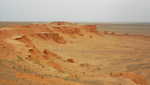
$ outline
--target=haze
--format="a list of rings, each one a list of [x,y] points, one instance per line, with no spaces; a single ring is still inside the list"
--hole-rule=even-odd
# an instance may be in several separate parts
[[[0,0],[0,21],[67,21],[86,22],[150,22],[150,1],[148,0]]]

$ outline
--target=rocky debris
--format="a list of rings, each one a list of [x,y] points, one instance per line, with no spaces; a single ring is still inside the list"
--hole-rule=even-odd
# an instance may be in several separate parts
[[[52,57],[60,59],[63,57],[59,56],[56,54],[52,52],[47,50],[46,48],[43,52],[46,56],[51,57]]]
[[[31,61],[31,57],[32,59],[31,55],[26,55],[28,56],[24,58],[28,60]]]
[[[25,43],[27,47],[33,47],[32,41],[31,41],[27,35],[22,35],[24,36],[21,36],[18,38],[15,39],[17,40],[24,43],[24,45]]]
[[[78,34],[79,36],[80,32],[80,29],[79,29],[75,27],[70,27],[64,26],[61,30],[62,33],[69,34]]]
[[[100,53],[95,55],[93,54],[87,55],[89,54],[83,54],[83,58],[81,53],[77,54],[71,51],[67,50],[67,52],[62,52],[58,51],[54,52],[53,48],[62,48],[69,49],[73,47],[73,49],[82,50],[89,49],[91,50],[86,52],[89,52],[95,50],[99,50],[98,47],[99,46],[103,53],[103,47],[107,52],[107,48],[109,50],[115,49],[119,54],[118,50],[120,51],[119,47],[123,47],[124,45],[117,43],[122,43],[128,45],[126,39],[124,43],[117,40],[121,39],[125,39],[123,38],[119,38],[115,36],[111,36],[109,39],[104,37],[101,37],[98,39],[95,39],[99,37],[99,36],[95,35],[96,34],[100,35],[101,33],[105,35],[117,35],[117,33],[104,31],[104,33],[96,31],[96,25],[81,25],[72,23],[62,22],[53,22],[55,23],[43,24],[34,24],[21,26],[21,25],[17,26],[13,26],[8,28],[4,28],[0,29],[0,59],[3,58],[11,58],[13,61],[13,58],[19,56],[19,58],[23,58],[23,61],[20,61],[16,63],[20,66],[26,66],[35,71],[37,71],[38,75],[45,74],[52,75],[50,74],[55,75],[55,71],[56,72],[61,76],[61,74],[66,73],[67,75],[71,75],[77,80],[81,77],[89,77],[93,79],[94,80],[88,80],[84,83],[95,85],[137,85],[147,85],[145,78],[142,76],[134,73],[124,72],[125,73],[112,74],[110,75],[97,77],[95,81],[92,77],[104,71],[113,70],[113,66],[110,70],[109,64],[106,63],[106,70],[105,69],[105,61],[111,60],[112,62],[113,58],[109,59],[106,55],[106,60],[103,56],[102,58],[102,62],[100,61],[102,63],[97,63],[97,59],[101,60],[101,56],[99,59],[99,54],[102,54]],[[130,39],[142,37],[138,36],[135,35]],[[68,58],[68,56],[78,56],[80,57]],[[14,73],[18,71],[20,73],[20,69],[14,71]],[[77,64],[76,60],[81,59]],[[15,60],[10,64],[14,64]],[[106,45],[110,46],[110,48],[109,49]],[[144,44],[149,44],[146,42],[144,42]],[[76,36],[74,37],[69,38],[71,37],[70,36]],[[146,36],[142,36],[143,39]],[[101,38],[102,40],[97,42]],[[6,42],[10,40],[10,43]],[[73,42],[68,44],[67,42]],[[125,84],[121,83],[125,81]],[[140,43],[144,41],[141,40]],[[107,65],[108,65],[108,69],[107,70]],[[128,36],[130,35],[126,35],[124,36]],[[134,43],[130,43],[131,45]],[[121,51],[123,51],[123,52],[127,49]],[[108,43],[111,42],[112,40],[112,43]],[[30,79],[30,77],[27,78]],[[88,60],[91,59],[93,60]],[[96,64],[95,62],[96,59]],[[28,70],[30,69],[25,69]],[[48,79],[51,77],[47,78]],[[73,85],[75,84],[70,84]]]
[[[43,32],[39,32],[41,33],[36,33],[36,35],[37,35],[41,38],[46,40],[50,40],[50,39],[56,42],[57,43],[61,44],[65,44],[66,42],[62,36],[61,36],[57,33]]]
[[[67,61],[71,63],[75,63],[75,60],[71,58],[67,59]]]
[[[51,38],[51,34],[48,32],[40,32],[35,34],[37,35],[37,36],[43,39],[47,40]]]
[[[58,33],[54,33],[51,35],[53,40],[58,43],[61,44],[65,44],[66,42],[62,36],[61,37]]]
[[[24,35],[17,35],[19,36],[15,36],[11,39],[17,40],[22,39]]]
[[[49,54],[49,51],[45,49],[43,52],[46,56],[47,55]]]

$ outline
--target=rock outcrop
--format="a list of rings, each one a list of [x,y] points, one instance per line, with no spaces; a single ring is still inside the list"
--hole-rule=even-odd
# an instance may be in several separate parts
[[[134,61],[138,60],[139,66],[144,69],[147,75],[149,74],[149,65],[147,57],[144,57],[145,61],[144,64],[142,60],[141,55],[146,56],[150,56],[148,53],[149,47],[149,43],[150,37],[139,36],[133,35],[124,35],[106,31],[102,32],[97,30],[95,25],[84,25],[67,22],[51,22],[53,23],[41,24],[17,25],[10,26],[1,28],[0,31],[0,68],[4,68],[0,70],[0,84],[7,85],[11,82],[15,85],[75,85],[148,85],[147,82],[145,76],[136,74],[141,71],[136,68],[137,62],[135,63]],[[115,71],[119,73],[115,73],[117,74],[105,75]],[[130,68],[128,65],[133,63],[134,68]],[[104,74],[104,76],[96,76],[100,74]],[[126,72],[127,68],[132,69]],[[135,57],[140,54],[140,57]],[[127,62],[124,61],[126,57]],[[145,49],[141,47],[145,47]],[[134,54],[136,54],[134,58]]]

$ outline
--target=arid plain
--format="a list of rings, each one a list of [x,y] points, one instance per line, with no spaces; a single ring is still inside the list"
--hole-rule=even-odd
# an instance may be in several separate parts
[[[150,85],[150,36],[140,35],[136,34],[122,34],[117,32],[103,31],[101,29],[97,30],[96,25],[90,25],[80,24],[65,22],[53,22],[49,23],[21,25],[4,26],[0,28],[0,85]]]

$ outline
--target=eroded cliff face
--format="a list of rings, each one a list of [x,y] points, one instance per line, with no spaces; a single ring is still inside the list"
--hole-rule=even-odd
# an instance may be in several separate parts
[[[5,69],[0,69],[0,84],[8,85],[13,82],[13,85],[26,85],[28,84],[33,85],[37,84],[38,85],[69,85],[128,85],[148,85],[147,82],[150,77],[150,69],[146,67],[150,66],[148,62],[149,58],[145,56],[150,56],[147,52],[150,48],[150,37],[138,35],[127,35],[108,32],[97,31],[96,25],[83,25],[66,22],[52,22],[54,23],[42,24],[18,25],[11,26],[7,27],[0,28],[0,67]],[[131,67],[135,65],[143,66],[142,67]],[[131,68],[136,68],[132,70]],[[142,58],[143,60],[139,60]]]

